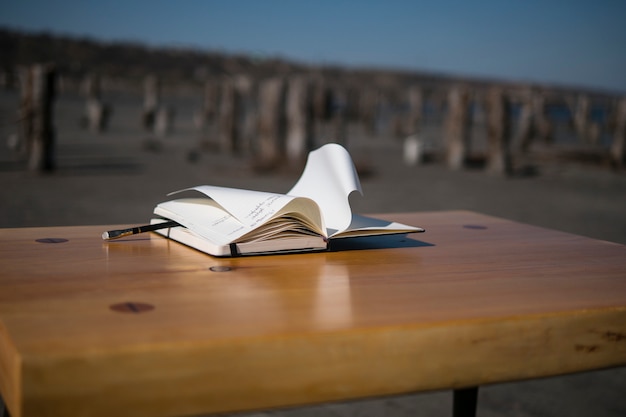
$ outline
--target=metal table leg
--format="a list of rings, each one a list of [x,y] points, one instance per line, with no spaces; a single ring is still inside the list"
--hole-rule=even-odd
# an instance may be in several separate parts
[[[475,417],[476,415],[478,392],[478,387],[473,387],[469,388],[459,389],[453,391],[453,417]]]

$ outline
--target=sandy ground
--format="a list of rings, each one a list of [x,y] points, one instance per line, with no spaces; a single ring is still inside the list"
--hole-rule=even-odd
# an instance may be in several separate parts
[[[175,131],[167,137],[158,140],[142,131],[139,126],[141,103],[137,97],[110,96],[106,98],[115,106],[110,126],[106,133],[94,134],[78,127],[83,104],[77,96],[62,96],[56,104],[57,148],[57,170],[51,175],[28,173],[5,144],[6,138],[15,130],[16,95],[0,92],[0,227],[19,227],[88,224],[92,225],[143,223],[148,220],[155,204],[165,199],[168,192],[195,185],[208,184],[272,191],[287,191],[297,180],[301,167],[270,174],[260,174],[252,170],[249,158],[204,151],[200,148],[201,136],[193,127],[192,115],[201,100],[193,98],[173,98],[170,103],[177,109]],[[626,174],[613,172],[605,168],[572,164],[536,164],[533,175],[519,175],[507,178],[489,175],[476,168],[453,172],[436,163],[407,167],[402,161],[402,143],[393,139],[368,137],[357,127],[352,127],[348,146],[361,172],[364,195],[350,199],[355,212],[367,213],[466,209],[577,234],[626,244]],[[484,387],[480,391],[478,415],[545,416],[626,416],[626,368]],[[442,416],[451,414],[451,392],[440,392],[311,407],[249,415],[309,416],[318,415],[356,416],[407,415]],[[426,126],[424,134],[427,142],[435,142],[440,135],[436,126]]]

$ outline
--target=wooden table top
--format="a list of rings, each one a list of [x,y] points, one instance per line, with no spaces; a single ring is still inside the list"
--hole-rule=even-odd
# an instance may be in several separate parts
[[[626,365],[626,247],[465,211],[377,215],[384,218],[426,228],[426,234],[365,240],[366,246],[324,253],[216,259],[151,233],[106,243],[99,238],[102,232],[118,226],[0,229],[0,392],[12,416],[122,415],[165,416],[256,409],[440,389],[449,389]]]

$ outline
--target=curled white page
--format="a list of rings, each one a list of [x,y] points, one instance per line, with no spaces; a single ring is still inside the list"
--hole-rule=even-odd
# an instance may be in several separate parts
[[[352,214],[348,197],[353,191],[359,191],[362,195],[362,190],[356,169],[348,151],[339,144],[331,143],[309,153],[306,165],[303,174],[295,185],[287,194],[293,196],[306,197],[315,201],[321,210],[329,235],[343,231],[349,226],[352,220]]]
[[[183,190],[178,191],[168,194],[169,195],[191,190],[199,191],[216,202],[225,210],[233,216],[250,230],[262,224],[273,216],[291,201],[295,198],[294,197],[280,194],[247,190],[228,188],[216,186],[202,185]]]

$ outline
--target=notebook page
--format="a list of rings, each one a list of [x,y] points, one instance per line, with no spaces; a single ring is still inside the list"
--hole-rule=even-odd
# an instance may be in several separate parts
[[[307,197],[315,201],[320,207],[329,235],[345,230],[350,225],[352,218],[352,213],[349,203],[348,196],[354,191],[358,191],[362,194],[360,182],[352,160],[347,150],[340,145],[331,143],[309,153],[306,165],[303,174],[295,185],[287,194],[295,196]]]

